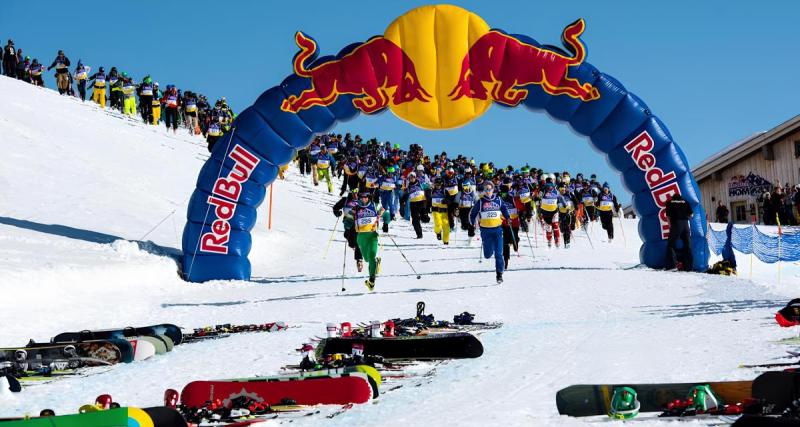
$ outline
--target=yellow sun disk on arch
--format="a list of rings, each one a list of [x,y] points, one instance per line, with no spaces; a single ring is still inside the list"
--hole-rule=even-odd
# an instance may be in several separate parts
[[[395,105],[390,102],[390,110],[398,117],[419,127],[426,129],[450,129],[464,125],[485,113],[492,103],[491,99],[483,100],[463,97],[456,101],[451,100],[450,93],[457,85],[463,61],[472,45],[482,36],[490,31],[488,24],[478,15],[453,5],[430,5],[413,9],[393,21],[385,31],[384,37],[399,46],[412,59],[420,84],[431,97],[427,102],[416,100]]]

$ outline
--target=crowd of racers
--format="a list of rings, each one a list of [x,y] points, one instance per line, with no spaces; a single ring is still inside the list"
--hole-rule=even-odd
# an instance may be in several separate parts
[[[148,74],[138,82],[126,72],[113,67],[108,70],[101,66],[95,71],[80,60],[72,68],[72,63],[62,50],[58,51],[50,66],[46,66],[35,58],[24,55],[22,50],[15,47],[13,40],[9,39],[0,53],[3,74],[41,87],[46,86],[42,77],[46,71],[55,69],[56,86],[60,94],[77,97],[83,101],[87,100],[87,92],[91,91],[88,97],[102,108],[108,107],[130,117],[140,117],[145,123],[155,125],[162,122],[175,134],[180,126],[193,135],[202,135],[207,141],[209,153],[216,142],[230,127],[236,116],[223,96],[212,105],[205,95],[188,90],[182,90],[171,84],[163,87]]]
[[[445,152],[429,156],[418,144],[412,144],[407,150],[389,142],[381,143],[374,139],[366,141],[349,133],[344,135],[329,134],[316,137],[310,146],[298,152],[297,163],[302,174],[310,174],[314,185],[324,185],[329,193],[337,191],[342,198],[333,206],[333,214],[344,219],[344,235],[353,251],[360,272],[366,259],[370,267],[367,287],[372,290],[381,261],[376,256],[378,230],[388,234],[391,222],[399,217],[409,220],[418,239],[423,237],[422,223],[433,222],[433,230],[441,244],[450,245],[450,233],[458,226],[472,239],[479,228],[485,258],[495,257],[498,282],[502,280],[502,273],[508,265],[511,251],[519,251],[520,233],[527,234],[532,226],[542,226],[549,247],[569,248],[573,232],[579,227],[586,227],[597,221],[606,232],[609,243],[614,237],[613,217],[619,214],[620,205],[608,184],[599,182],[594,174],[587,177],[580,173],[573,176],[568,172],[547,173],[527,165],[517,168],[512,166],[500,167],[491,162],[481,163],[462,155],[450,156]],[[341,184],[333,184],[336,177],[341,178]]]

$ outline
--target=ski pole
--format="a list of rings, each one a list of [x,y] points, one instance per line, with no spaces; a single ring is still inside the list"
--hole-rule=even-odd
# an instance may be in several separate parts
[[[583,228],[586,234],[592,248],[593,249],[595,249],[590,235],[587,229]]]
[[[532,259],[535,259],[534,251],[533,246],[531,243],[529,232],[526,229],[526,236],[529,243],[529,246],[531,251]]]
[[[345,271],[346,267],[347,251],[348,244],[347,240],[345,240],[344,245],[344,250],[343,265],[341,281],[341,291],[343,292],[346,290],[344,285],[345,281]]]
[[[617,210],[618,214],[618,218],[620,223],[620,227],[623,238],[624,245],[627,249],[627,243],[624,230],[624,225],[622,219],[621,209],[619,209]]]
[[[519,241],[518,241],[514,231],[510,219],[509,222],[509,227],[512,237],[512,243],[518,256],[519,259],[521,256],[519,249]]]
[[[337,219],[334,226],[328,241],[323,258],[324,259],[326,259],[328,253],[338,225],[340,217],[337,217]]]
[[[416,275],[417,279],[421,279],[421,275],[416,271],[411,263],[403,252],[397,244],[392,235],[390,233],[389,236],[395,246],[409,266]]]

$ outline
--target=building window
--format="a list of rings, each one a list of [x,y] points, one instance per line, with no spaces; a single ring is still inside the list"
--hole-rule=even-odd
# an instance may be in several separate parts
[[[794,142],[794,152],[795,158],[796,158],[800,157],[800,140]]]

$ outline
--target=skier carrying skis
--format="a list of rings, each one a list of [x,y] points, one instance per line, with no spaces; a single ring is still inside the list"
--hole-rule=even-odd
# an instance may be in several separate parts
[[[349,247],[354,250],[354,257],[356,261],[358,273],[363,270],[363,257],[360,249],[357,243],[357,239],[355,227],[355,221],[353,215],[353,210],[358,204],[358,188],[351,190],[347,196],[340,199],[333,207],[333,212],[336,217],[344,215],[342,222],[344,226],[344,235]]]
[[[615,196],[610,191],[609,183],[605,182],[602,188],[602,193],[598,196],[597,203],[597,207],[603,229],[607,231],[608,239],[609,243],[613,240],[614,236],[613,215],[620,207]]]
[[[483,196],[479,199],[470,212],[470,223],[474,225],[478,222],[482,241],[484,258],[495,257],[496,277],[498,284],[503,282],[504,261],[503,258],[503,236],[502,225],[503,219],[510,220],[510,214],[502,201],[498,196],[494,194],[494,184],[487,181],[483,187]]]
[[[369,291],[374,290],[377,273],[378,275],[380,264],[380,258],[376,256],[378,249],[378,233],[377,233],[379,218],[388,223],[390,220],[388,214],[379,203],[372,201],[372,193],[365,191],[359,192],[359,203],[352,210],[355,222],[355,227],[357,234],[357,244],[363,256],[368,263],[369,278],[364,282]]]

